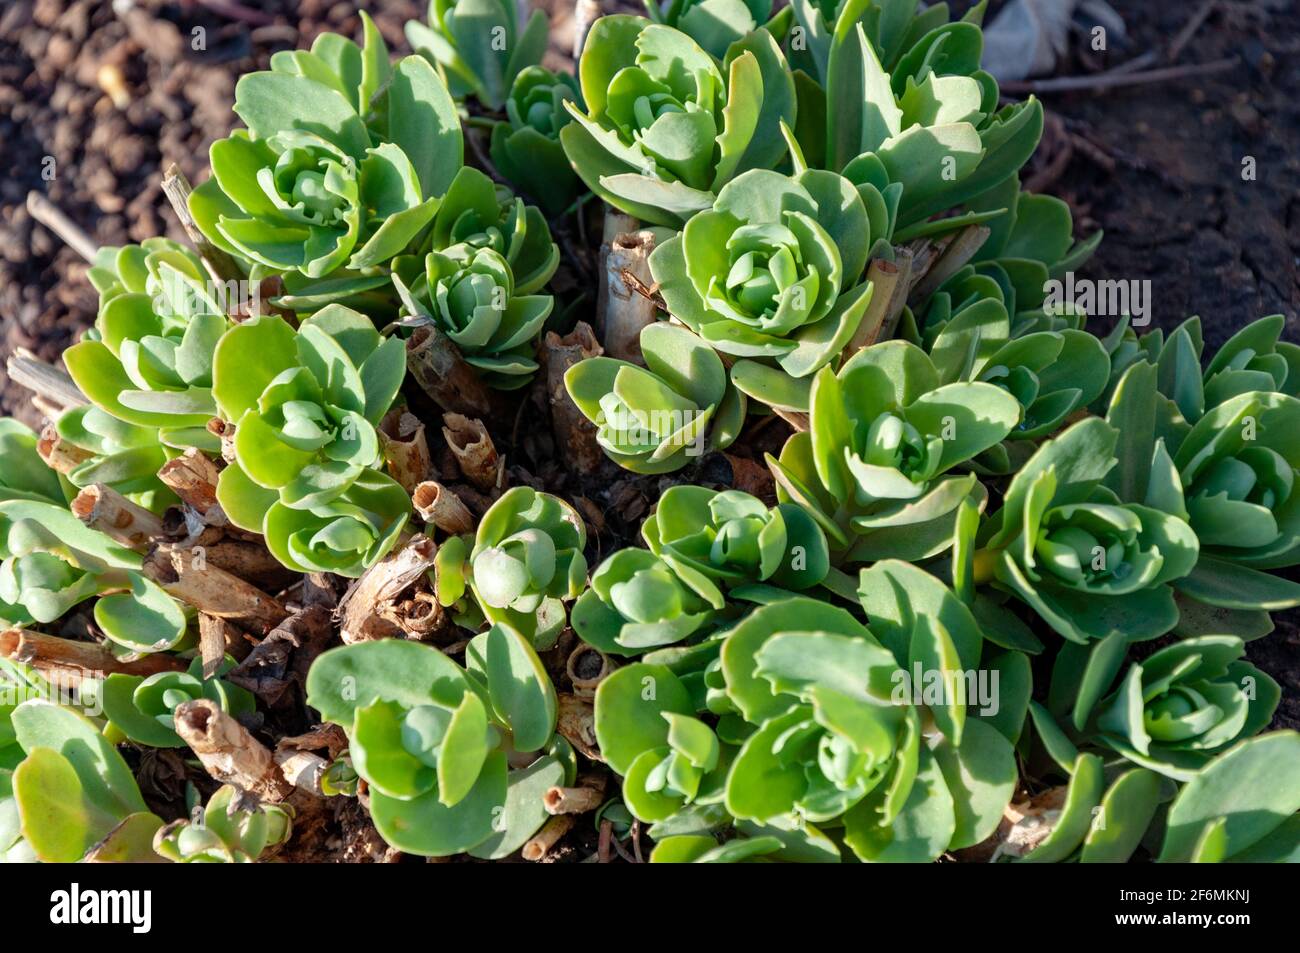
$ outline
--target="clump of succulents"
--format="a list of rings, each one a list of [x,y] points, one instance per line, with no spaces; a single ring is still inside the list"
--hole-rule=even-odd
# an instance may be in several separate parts
[[[468,593],[484,619],[509,625],[529,638],[537,648],[552,646],[566,622],[564,602],[578,597],[586,585],[587,565],[583,552],[587,539],[585,525],[575,509],[558,497],[517,486],[503,494],[482,517],[472,541],[454,536],[442,544],[436,558],[437,597],[446,605],[454,605]]]
[[[174,712],[181,705],[200,698],[216,702],[221,710],[236,717],[253,715],[256,701],[248,691],[221,678],[234,664],[230,658],[210,677],[204,677],[202,659],[196,657],[186,671],[166,671],[145,677],[119,673],[107,675],[100,693],[105,716],[114,729],[136,744],[154,747],[183,747],[184,743],[175,730]]]
[[[574,202],[582,190],[581,184],[568,162],[559,138],[560,131],[573,120],[564,103],[573,101],[581,108],[582,100],[576,79],[570,74],[558,74],[538,66],[530,66],[518,72],[504,105],[507,119],[493,126],[490,147],[490,156],[498,171],[523,193],[535,199],[543,210],[551,215],[561,214]]]

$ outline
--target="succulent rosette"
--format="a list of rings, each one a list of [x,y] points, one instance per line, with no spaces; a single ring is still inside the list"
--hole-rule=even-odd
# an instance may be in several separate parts
[[[775,167],[787,149],[779,126],[793,124],[795,113],[794,83],[784,58],[769,32],[758,30],[729,46],[721,70],[714,58],[685,33],[638,17],[614,15],[598,18],[588,36],[578,70],[585,113],[571,103],[566,105],[576,121],[562,128],[560,137],[573,168],[594,193],[635,218],[654,224],[675,227],[712,205],[715,193],[736,176],[750,169]]]
[[[434,323],[453,340],[467,363],[476,369],[488,385],[499,390],[512,390],[527,385],[539,366],[535,358],[536,344],[555,300],[549,295],[525,295],[517,293],[511,268],[504,255],[491,248],[463,244],[426,255],[423,272],[416,274],[409,289],[395,273],[408,324],[415,319]]]
[[[287,274],[286,286],[293,295],[322,294],[334,301],[386,285],[381,269],[394,257],[418,246],[463,158],[463,139],[454,103],[432,66],[420,56],[409,56],[390,67],[386,46],[370,18],[363,13],[365,47],[332,33],[319,36],[310,50],[275,55],[271,70],[247,74],[237,82],[235,111],[248,127],[211,146],[212,177],[193,192],[189,206],[199,227],[211,243],[270,272]]]
[[[505,104],[506,120],[493,126],[489,153],[494,165],[515,187],[535,200],[546,213],[553,216],[562,214],[571,206],[583,187],[570,165],[559,139],[560,130],[574,120],[563,104],[571,101],[582,107],[581,95],[576,79],[568,73],[558,74],[538,66],[530,66],[521,71],[515,78]]]
[[[1067,640],[1083,643],[1121,632],[1130,640],[1152,639],[1174,628],[1179,618],[1171,583],[1187,575],[1197,563],[1199,545],[1196,533],[1181,516],[1182,494],[1163,442],[1136,454],[1126,465],[1144,468],[1149,475],[1141,502],[1132,502],[1102,483],[1118,462],[1115,454],[1120,432],[1104,419],[1088,417],[1043,444],[1014,477],[1004,497],[1003,507],[980,530],[980,551],[972,553],[975,582],[992,582],[1029,605],[1039,617]],[[971,539],[962,539],[958,548],[970,553]]]
[[[625,469],[648,474],[672,472],[713,450],[726,449],[738,436],[746,415],[745,395],[731,385],[725,366],[710,346],[688,329],[666,323],[655,323],[643,328],[639,340],[646,367],[607,357],[594,357],[574,364],[565,374],[565,387],[578,408],[597,427],[597,441],[608,456]]]
[[[352,766],[369,787],[370,812],[378,830],[388,843],[406,852],[428,857],[466,852],[483,859],[497,859],[516,851],[548,818],[541,796],[549,789],[574,782],[572,751],[554,734],[558,709],[554,687],[527,639],[506,625],[496,625],[470,642],[465,669],[431,646],[400,640],[365,642],[333,649],[319,657],[307,675],[308,704],[347,732]]]
[[[642,535],[649,549],[678,571],[697,572],[729,588],[759,582],[793,590],[805,590],[820,583],[829,570],[829,555],[824,533],[803,508],[789,503],[770,508],[750,494],[737,490],[714,491],[698,486],[681,485],[667,488],[642,526]]]
[[[37,436],[27,426],[12,418],[0,418],[0,503],[15,500],[41,501],[62,504],[66,498],[57,474],[44,463],[37,450]]]
[[[772,0],[645,0],[647,15],[652,21],[670,26],[688,35],[715,58],[721,60],[731,45],[765,24],[772,15]]]
[[[858,328],[871,297],[872,285],[861,278],[872,239],[866,208],[853,185],[841,176],[813,170],[791,177],[765,170],[750,170],[722,187],[712,207],[693,216],[680,234],[657,247],[649,262],[668,311],[723,354],[772,361],[791,377],[805,378],[841,354]],[[763,399],[762,389],[751,389],[750,395]]]
[[[252,863],[267,850],[287,842],[292,834],[293,809],[285,805],[255,803],[247,805],[248,796],[231,785],[223,785],[208,800],[199,819],[175,821],[158,830],[154,835],[153,846],[158,855],[174,863]]]
[[[252,715],[255,710],[255,699],[250,692],[220,678],[234,666],[234,659],[227,658],[212,677],[204,678],[202,659],[195,658],[186,671],[167,671],[144,677],[120,673],[112,673],[105,679],[101,695],[105,715],[111,724],[130,740],[138,744],[159,748],[184,747],[184,743],[175,730],[174,712],[177,707],[189,701],[207,699],[217,703],[222,711],[237,717]]]
[[[416,21],[407,21],[404,32],[411,47],[438,67],[453,95],[459,99],[472,94],[489,110],[501,109],[517,76],[526,69],[540,63],[548,44],[548,21],[544,11],[534,9],[525,25],[520,22],[520,7],[511,0],[430,0],[426,24]]]
[[[478,170],[467,167],[460,170],[452,181],[434,219],[431,240],[434,250],[445,250],[457,245],[491,249],[501,255],[510,266],[515,295],[531,295],[542,288],[554,274],[560,259],[560,251],[552,239],[546,218],[537,207],[528,205]]]
[[[530,639],[537,648],[552,646],[566,622],[564,603],[581,595],[587,580],[587,564],[583,552],[587,541],[585,525],[575,509],[558,497],[522,486],[509,489],[483,515],[469,551],[463,539],[455,536],[442,543],[435,560],[439,599],[446,605],[455,604],[468,587],[484,617],[491,622],[504,622]]]
[[[701,632],[727,604],[723,593],[709,576],[680,563],[675,566],[645,549],[626,548],[611,554],[591,575],[590,588],[579,597],[571,612],[571,626],[584,641],[606,653],[633,656],[645,650],[675,644]]]
[[[935,555],[951,546],[954,516],[960,503],[969,497],[982,507],[986,492],[973,473],[950,472],[1005,439],[1020,420],[1021,404],[1005,390],[982,380],[942,384],[933,361],[920,349],[904,341],[891,341],[865,348],[848,360],[837,373],[827,366],[814,377],[811,390],[809,430],[792,435],[777,458],[768,457],[781,500],[804,505],[826,533],[836,561],[860,562],[889,557],[920,559]]]

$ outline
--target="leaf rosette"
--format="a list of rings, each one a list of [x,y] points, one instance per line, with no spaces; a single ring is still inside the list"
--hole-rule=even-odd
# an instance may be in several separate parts
[[[105,717],[132,742],[153,747],[183,747],[184,743],[175,730],[174,712],[177,707],[189,701],[207,699],[217,703],[223,711],[236,717],[252,715],[255,710],[255,699],[248,691],[220,678],[235,665],[229,657],[211,678],[203,677],[203,660],[196,658],[185,672],[167,671],[144,677],[118,673],[111,674],[105,679],[101,694]]]
[[[738,437],[745,418],[746,397],[730,384],[725,366],[711,347],[688,329],[666,323],[646,325],[639,338],[646,367],[613,358],[597,357],[578,362],[565,373],[565,387],[578,408],[597,428],[596,440],[609,457],[625,469],[648,474],[672,472],[713,450],[725,449]]]
[[[245,797],[232,785],[223,785],[211,797],[203,809],[201,819],[176,821],[158,830],[154,836],[153,847],[159,855],[175,863],[250,863],[256,861],[264,851],[287,842],[292,834],[293,809],[287,806],[276,804],[255,804],[250,807],[241,803]]]
[[[871,298],[872,285],[861,280],[870,244],[871,226],[860,196],[849,181],[831,173],[808,170],[793,178],[765,170],[750,170],[724,186],[710,208],[691,217],[681,234],[656,247],[649,264],[669,312],[719,351],[734,357],[756,358],[775,363],[790,377],[805,378],[841,354],[858,328]],[[750,394],[763,400],[762,389],[751,389]]]
[[[615,15],[598,18],[588,36],[578,70],[586,113],[571,103],[565,104],[576,121],[562,128],[560,137],[573,168],[594,193],[633,217],[653,224],[675,227],[713,204],[715,193],[736,176],[750,169],[776,167],[786,149],[779,124],[793,124],[795,109],[794,85],[783,55],[770,34],[759,29],[729,46],[721,70],[713,58],[686,34],[639,17]]]
[[[505,103],[506,119],[493,127],[490,145],[490,155],[495,166],[516,188],[535,199],[546,213],[553,216],[562,214],[571,206],[583,187],[569,163],[559,139],[559,133],[573,118],[563,104],[572,100],[582,109],[581,95],[576,79],[568,73],[558,74],[538,66],[530,66],[521,71],[515,78]]]
[[[408,290],[397,273],[393,275],[409,318],[434,323],[454,341],[467,363],[476,369],[488,385],[499,390],[511,390],[526,386],[539,366],[535,359],[536,343],[555,300],[549,295],[524,295],[517,292],[512,271],[505,257],[494,249],[461,244],[426,256],[423,272],[415,276]]]
[[[480,858],[496,859],[517,850],[548,819],[541,796],[549,787],[573,783],[573,765],[554,733],[558,708],[553,685],[527,639],[506,625],[497,625],[471,640],[464,669],[433,647],[397,640],[361,643],[329,650],[314,663],[308,675],[308,703],[347,732],[352,766],[369,787],[371,813],[380,835],[396,849],[425,856],[443,856],[467,851]]]
[[[642,535],[649,549],[680,573],[699,573],[728,588],[753,583],[765,583],[792,590],[806,590],[822,581],[829,569],[829,555],[825,537],[817,523],[800,507],[788,503],[769,508],[758,499],[740,490],[713,491],[703,487],[681,485],[667,488],[642,526]]]
[[[326,295],[318,304],[385,286],[387,277],[375,270],[419,244],[463,158],[462,134],[454,103],[434,69],[420,56],[409,56],[390,67],[387,48],[370,18],[363,12],[364,48],[335,34],[321,34],[309,51],[285,51],[272,57],[272,69],[244,75],[236,86],[235,111],[247,126],[210,147],[212,177],[193,191],[189,206],[200,229],[212,243],[272,273],[284,273],[290,293]]]
[[[520,22],[520,8],[510,0],[429,0],[427,24],[409,20],[405,26],[406,37],[412,48],[439,67],[453,96],[459,99],[472,94],[488,109],[500,110],[515,79],[523,71],[540,63],[548,44],[548,19],[543,11],[534,9],[525,25]]]
[[[63,487],[56,473],[45,464],[37,450],[37,436],[27,426],[12,418],[0,418],[0,503],[12,500],[40,501],[61,504],[66,500]]]
[[[646,13],[652,21],[670,26],[688,35],[715,58],[721,60],[731,45],[765,24],[771,16],[772,0],[645,0]]]
[[[827,366],[814,376],[810,396],[809,431],[797,433],[786,442],[779,459],[768,457],[781,500],[804,505],[826,533],[837,561],[859,562],[891,557],[921,560],[951,546],[955,512],[967,497],[982,507],[986,492],[973,473],[957,474],[950,472],[1006,439],[1020,419],[1021,404],[1004,389],[981,381],[942,384],[934,362],[920,348],[900,340],[867,347],[850,358],[837,373]]]

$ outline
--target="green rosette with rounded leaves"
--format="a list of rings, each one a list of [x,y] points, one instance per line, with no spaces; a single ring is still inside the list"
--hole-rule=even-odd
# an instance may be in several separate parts
[[[22,702],[12,713],[13,737],[26,755],[12,772],[0,772],[0,844],[13,859],[70,864],[84,860],[111,862],[158,862],[151,840],[163,821],[148,810],[130,767],[94,722],[76,712],[40,698]]]
[[[625,469],[647,474],[671,472],[712,451],[724,449],[738,437],[746,415],[745,395],[731,385],[725,366],[710,346],[688,329],[664,322],[645,326],[639,339],[646,367],[603,356],[577,362],[565,374],[565,387],[578,408],[597,427],[597,442],[609,457]]]
[[[767,23],[772,14],[772,0],[644,0],[647,15],[652,21],[670,26],[688,35],[715,58],[721,60],[731,45]]]
[[[308,704],[347,732],[353,767],[369,786],[371,815],[381,836],[396,849],[423,856],[445,856],[465,852],[484,859],[497,859],[516,851],[548,818],[541,796],[551,787],[573,783],[575,769],[555,731],[557,708],[555,689],[527,638],[499,623],[470,641],[465,669],[432,647],[402,640],[383,640],[335,648],[318,657],[307,676]]]
[[[160,856],[174,863],[254,863],[264,852],[287,842],[292,834],[293,808],[279,804],[247,803],[248,797],[232,785],[222,785],[209,799],[198,818],[175,821],[158,830],[154,836],[153,847]]]
[[[455,175],[434,219],[430,240],[434,250],[445,250],[457,245],[491,249],[506,259],[513,276],[514,294],[530,295],[542,288],[554,274],[560,261],[560,250],[552,239],[546,218],[537,207],[529,205],[477,169],[465,167]]]
[[[162,672],[146,677],[115,673],[105,679],[101,694],[105,717],[127,738],[140,745],[163,748],[178,748],[186,745],[175,731],[174,713],[177,707],[189,701],[207,699],[217,703],[223,711],[236,717],[252,715],[256,706],[254,696],[248,691],[220,678],[234,667],[234,660],[228,657],[211,678],[204,678],[202,658],[195,658],[185,672]]]
[[[724,594],[710,576],[680,561],[673,565],[652,552],[634,548],[626,548],[613,553],[592,573],[589,589],[579,597],[571,612],[571,626],[584,641],[606,653],[632,655],[679,642],[701,632],[727,604]]]
[[[54,622],[75,606],[99,595],[93,614],[97,625],[112,642],[131,652],[154,652],[173,648],[187,635],[188,621],[184,610],[160,587],[140,573],[142,556],[83,524],[63,506],[39,501],[11,500],[0,505],[0,625],[17,627]]]
[[[1140,498],[1103,484],[1117,463],[1116,448],[1122,433],[1104,419],[1088,417],[1043,444],[1011,481],[1001,509],[978,532],[980,551],[974,551],[975,521],[959,525],[959,550],[972,556],[970,571],[976,584],[992,583],[1026,603],[1042,620],[1066,639],[1084,644],[1119,632],[1132,641],[1154,638],[1171,630],[1180,619],[1171,584],[1189,574],[1198,561],[1199,545],[1196,533],[1181,516],[1183,493],[1162,442],[1140,454],[1125,453],[1124,465],[1145,468],[1149,475]]]
[[[1021,404],[1006,390],[980,380],[942,384],[935,363],[920,348],[903,341],[889,341],[860,350],[836,372],[827,366],[817,373],[811,386],[809,430],[791,436],[778,459],[767,456],[782,501],[803,505],[828,535],[834,561],[861,562],[893,557],[917,560],[938,554],[951,546],[955,513],[962,501],[969,498],[982,508],[986,492],[973,473],[950,472],[1005,440],[1020,420]]]
[[[71,486],[81,489],[96,483],[103,483],[122,493],[151,511],[158,512],[177,502],[176,495],[158,479],[157,472],[176,451],[161,445],[159,430],[155,427],[127,423],[91,404],[71,408],[60,415],[54,425],[60,440],[82,452],[84,459],[64,475]]]
[[[463,244],[426,255],[423,271],[415,275],[408,289],[398,268],[393,277],[403,301],[404,325],[410,326],[423,322],[435,324],[454,341],[466,362],[477,370],[485,383],[498,390],[513,390],[528,385],[539,366],[535,358],[538,338],[555,302],[551,295],[526,295],[518,293],[511,268],[505,256],[492,248]]]
[[[559,133],[573,118],[563,104],[572,101],[582,109],[581,95],[576,79],[568,73],[556,73],[538,66],[529,66],[516,76],[505,104],[506,120],[493,126],[490,144],[490,156],[498,171],[520,191],[533,198],[548,215],[559,216],[571,206],[584,188],[569,163],[559,139]]]
[[[511,0],[430,0],[426,24],[413,20],[405,23],[405,35],[411,47],[438,67],[454,97],[461,99],[471,94],[490,110],[500,110],[516,78],[521,72],[540,63],[548,44],[548,19],[543,11],[534,9],[525,25],[520,22],[520,8]]]
[[[522,486],[509,489],[483,515],[468,553],[463,539],[454,537],[444,542],[435,558],[439,598],[449,605],[458,602],[468,587],[485,619],[507,624],[530,639],[537,648],[550,648],[567,623],[564,602],[573,600],[584,591],[587,575],[585,525],[576,510],[558,497]]]
[[[334,34],[321,34],[309,51],[283,51],[272,57],[271,70],[247,74],[237,82],[235,111],[247,126],[211,146],[212,177],[193,191],[189,205],[198,226],[212,244],[256,264],[258,271],[285,274],[286,305],[302,311],[387,287],[384,269],[392,258],[419,246],[463,158],[463,139],[455,105],[433,67],[422,57],[410,55],[391,67],[385,44],[370,18],[363,13],[364,47]]]
[[[861,279],[871,242],[871,225],[860,195],[847,178],[812,169],[793,177],[758,169],[744,173],[723,187],[711,207],[690,218],[681,234],[656,247],[649,264],[669,313],[695,331],[714,348],[730,356],[757,359],[775,365],[791,378],[805,378],[840,356],[856,332],[871,299],[873,285]],[[750,396],[771,403],[784,401],[736,371],[736,380]]]
[[[65,493],[57,473],[49,468],[42,459],[37,449],[37,435],[19,420],[0,417],[0,503],[16,500],[40,501],[61,504],[65,502]]]
[[[792,590],[806,590],[820,583],[829,571],[829,553],[824,533],[806,511],[790,502],[770,508],[751,495],[739,490],[714,491],[700,486],[680,485],[666,489],[644,523],[641,532],[648,548],[678,572],[701,574],[728,588],[761,583]]]
[[[570,163],[591,191],[631,216],[651,224],[676,227],[713,204],[715,194],[729,181],[747,170],[776,168],[786,150],[780,124],[794,125],[795,86],[784,57],[770,33],[759,29],[730,45],[720,67],[713,57],[683,32],[639,17],[614,15],[598,18],[588,35],[578,69],[585,112],[566,102],[575,121],[563,127],[559,135]]]
[[[221,287],[212,281],[201,259],[189,249],[169,239],[155,238],[138,245],[101,249],[90,275],[100,294],[99,312],[92,330],[64,353],[64,363],[77,386],[99,410],[153,437],[140,446],[194,447],[216,454],[221,441],[205,428],[218,409],[212,394],[213,354],[221,335],[232,325],[226,314],[246,305],[236,279]]]

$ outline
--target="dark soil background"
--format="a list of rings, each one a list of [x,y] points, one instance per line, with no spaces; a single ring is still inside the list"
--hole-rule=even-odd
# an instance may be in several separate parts
[[[1300,14],[1291,0],[1178,2],[1119,4],[1128,34],[1102,54],[1083,49],[1077,36],[1058,74],[1088,75],[1145,55],[1152,67],[1236,60],[1230,69],[1168,82],[1043,95],[1049,118],[1043,146],[1025,176],[1026,186],[1069,200],[1080,236],[1103,227],[1107,235],[1085,276],[1152,280],[1154,325],[1168,329],[1190,314],[1201,314],[1211,348],[1256,316],[1285,313],[1292,340],[1300,340],[1300,276]],[[206,176],[207,146],[230,131],[234,83],[241,73],[266,66],[273,51],[308,46],[320,31],[359,35],[358,3],[326,0],[6,0],[0,7],[0,412],[39,424],[25,392],[6,379],[1,360],[19,346],[53,361],[94,319],[96,299],[79,256],[31,218],[23,203],[30,190],[43,192],[99,244],[118,245],[160,234],[184,237],[160,189],[161,172],[173,161],[196,183]],[[1300,727],[1300,611],[1277,616],[1279,633],[1250,647],[1250,657],[1284,684],[1284,698],[1274,726]],[[426,12],[422,2],[384,0],[368,5],[394,53],[407,52],[401,24]],[[570,45],[572,0],[543,0],[554,9],[552,65],[563,66]],[[644,513],[645,501],[622,506],[610,501],[627,519]],[[1100,318],[1092,330],[1105,333],[1110,320]],[[1200,23],[1184,40],[1179,33],[1192,21]],[[1243,177],[1243,162],[1254,166],[1254,179]]]

